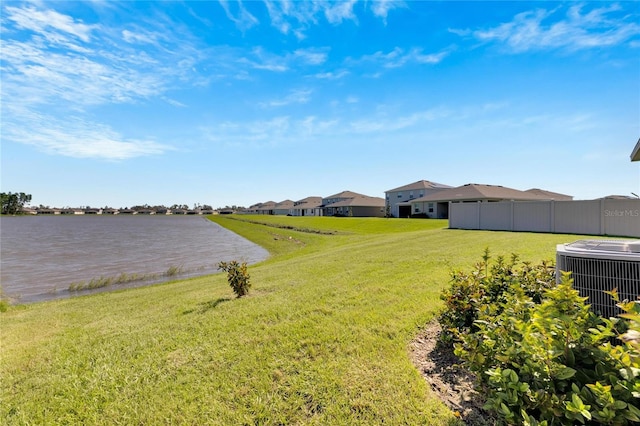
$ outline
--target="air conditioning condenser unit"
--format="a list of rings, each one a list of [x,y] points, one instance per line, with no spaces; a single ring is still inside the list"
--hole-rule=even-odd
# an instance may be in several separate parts
[[[618,315],[621,311],[615,304],[610,295],[603,292],[617,289],[620,300],[637,300],[640,296],[640,240],[580,240],[572,243],[558,245],[556,255],[556,275],[558,283],[562,277],[560,271],[571,271],[574,282],[573,286],[582,297],[588,297],[587,301],[594,312],[606,318]]]

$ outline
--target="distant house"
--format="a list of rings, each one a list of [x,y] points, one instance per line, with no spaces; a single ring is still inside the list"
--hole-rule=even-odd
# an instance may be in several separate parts
[[[40,215],[59,215],[61,214],[61,210],[56,208],[37,208],[37,214]]]
[[[384,217],[385,200],[383,198],[358,195],[352,198],[348,198],[332,203],[324,208],[325,210],[330,211],[331,215],[338,216],[363,217]]]
[[[341,214],[338,209],[340,206],[335,205],[336,203],[348,200],[353,198],[360,197],[367,197],[366,195],[346,190],[339,193],[326,197],[322,197],[322,207],[324,216],[331,216]]]
[[[65,215],[83,215],[85,214],[83,209],[75,208],[64,208],[60,210],[60,214]]]
[[[256,203],[246,208],[245,213],[250,214],[257,214],[257,209],[263,204],[261,203]]]
[[[526,191],[522,191],[515,189],[496,185],[474,184],[468,184],[453,188],[445,189],[432,194],[403,203],[400,205],[410,206],[412,216],[421,216],[430,218],[449,219],[449,203],[488,202],[509,201],[513,200],[528,201],[554,200],[558,197],[572,197],[561,194],[554,193],[537,189]]]
[[[640,161],[640,138],[639,138],[631,154],[631,161]]]
[[[316,196],[311,196],[305,198],[301,200],[295,201],[293,206],[291,209],[291,214],[294,216],[322,216],[322,197]]]
[[[603,197],[599,198],[599,200],[634,200],[638,199],[635,197],[624,195],[620,195],[612,194],[614,195],[610,195]]]
[[[557,201],[569,201],[573,200],[573,196],[557,193],[549,191],[536,188],[535,188],[524,191],[524,192],[536,195],[540,197],[540,199],[552,200]]]
[[[374,197],[350,191],[343,191],[327,197],[322,198],[322,214],[326,216],[342,216],[365,217],[384,217],[384,199],[378,197]]]
[[[294,206],[294,201],[288,199],[277,203],[276,203],[273,209],[273,214],[276,215],[292,215],[291,210]]]
[[[267,215],[273,215],[276,204],[274,201],[266,201],[268,202],[261,203],[255,208],[256,214]]]
[[[451,186],[428,181],[426,180],[421,180],[400,187],[385,191],[385,209],[388,214],[393,217],[407,217],[411,215],[411,206],[407,202],[411,200],[416,199],[433,194],[444,189],[452,188]]]

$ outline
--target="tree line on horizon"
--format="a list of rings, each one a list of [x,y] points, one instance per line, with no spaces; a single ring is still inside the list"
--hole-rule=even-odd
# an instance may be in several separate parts
[[[27,194],[23,192],[17,193],[7,192],[9,193],[2,192],[0,195],[0,214],[4,214],[11,215],[20,214],[23,212],[24,206],[30,203],[32,198],[32,194]]]
[[[2,192],[0,195],[0,214],[9,215],[23,214],[26,206],[28,206],[32,199],[32,195],[22,192],[17,193],[7,192]],[[142,204],[130,207],[118,208],[113,208],[117,210],[132,210],[136,211],[151,210],[175,210],[179,209],[188,210],[191,208],[186,204],[174,204],[170,206]],[[215,210],[211,205],[207,204],[194,203],[193,210],[201,209],[204,210]],[[231,206],[227,205],[224,207],[218,207],[217,210],[229,209],[235,211],[244,209],[245,207],[233,205]],[[36,209],[49,209],[53,207],[40,204]],[[90,209],[93,207],[87,206],[80,206],[79,209]],[[100,209],[113,209],[107,205]],[[70,208],[67,206],[61,208]]]

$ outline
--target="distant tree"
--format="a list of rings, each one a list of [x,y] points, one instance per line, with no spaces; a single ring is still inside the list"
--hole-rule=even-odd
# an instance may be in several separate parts
[[[22,193],[6,193],[2,192],[4,193],[0,193],[0,214],[8,214],[12,215],[19,214],[23,213],[24,206],[30,203],[33,195],[20,192]]]

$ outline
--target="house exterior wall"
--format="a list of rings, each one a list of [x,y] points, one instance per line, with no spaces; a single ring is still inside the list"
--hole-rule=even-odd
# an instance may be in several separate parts
[[[423,215],[429,218],[437,218],[441,217],[440,203],[436,202],[417,202],[411,204],[411,211],[412,215]]]
[[[640,200],[600,199],[602,200],[560,201],[516,201],[489,203],[449,203],[449,227],[463,229],[504,230],[539,232],[640,237]]]
[[[292,215],[295,216],[322,216],[322,209],[320,208],[294,208],[292,211]]]
[[[406,202],[436,193],[444,189],[444,188],[431,189],[423,188],[419,188],[421,189],[397,191],[389,191],[385,193],[385,202],[389,207],[390,214],[394,217],[400,217],[399,208],[400,203]],[[414,208],[412,205],[412,214]]]
[[[361,206],[359,207],[357,206],[352,208],[352,213],[353,217],[384,217],[384,208],[377,206]]]
[[[425,193],[425,189],[420,189],[418,190],[392,191],[385,193],[385,201],[387,206],[388,204],[390,214],[394,217],[400,217],[398,203],[406,202],[412,199],[417,199],[429,194],[430,193]]]

